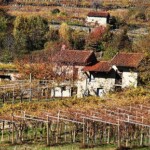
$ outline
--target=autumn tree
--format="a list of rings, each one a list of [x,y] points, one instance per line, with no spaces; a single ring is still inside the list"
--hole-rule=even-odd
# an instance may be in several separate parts
[[[3,46],[3,43],[2,43],[5,36],[7,32],[8,24],[8,18],[9,20],[8,15],[4,9],[0,9],[0,48],[4,47]]]
[[[124,28],[123,29],[120,35],[120,36],[119,40],[120,38],[119,42],[118,47],[119,50],[124,49],[128,50],[127,49],[130,51],[132,48],[132,43],[127,34],[128,29],[126,27]]]
[[[13,25],[13,17],[8,14],[7,13],[4,9],[0,9],[0,61],[3,62],[7,63],[8,62],[12,61],[14,53],[14,38],[12,34],[13,27],[12,23]]]
[[[0,48],[4,47],[3,46],[2,42],[4,38],[6,32],[7,26],[7,19],[5,17],[1,16],[0,17]]]
[[[58,29],[56,29],[52,27],[50,27],[49,30],[46,35],[47,41],[55,41],[59,40],[59,33]]]
[[[18,53],[26,53],[31,51],[36,50],[42,49],[46,40],[45,36],[48,30],[49,30],[48,25],[48,21],[43,18],[39,16],[34,16],[28,17],[18,16],[15,21],[14,24],[14,30],[13,32],[15,39],[17,47]]]
[[[50,54],[47,50],[46,52],[42,51],[43,52],[34,53],[29,55],[25,55],[24,57],[16,59],[15,62],[18,72],[19,71],[21,79],[29,79],[29,75],[32,74],[32,78],[35,79],[52,79],[54,76],[54,74],[52,65],[51,61],[52,63],[52,57],[51,52]]]
[[[68,23],[65,23],[63,22],[60,27],[59,31],[60,41],[64,43],[67,43],[69,46],[69,44],[71,37],[71,30],[67,24]]]
[[[150,35],[148,31],[148,34],[145,36],[143,37],[142,35],[141,38],[138,40],[137,40],[133,46],[133,51],[143,53],[144,56],[145,54],[145,56],[138,68],[139,74],[139,78],[140,84],[146,85],[150,85],[150,41],[149,43],[150,39]]]
[[[48,51],[41,51],[37,53],[34,53],[26,55],[24,57],[16,59],[15,62],[16,67],[19,72],[20,76],[20,79],[29,79],[30,74],[32,75],[32,79],[45,80],[53,80],[56,84],[60,84],[61,83],[65,80],[68,80],[73,78],[73,75],[69,73],[68,75],[68,73],[70,70],[70,63],[64,65],[61,61],[57,61],[57,58],[60,57],[59,52],[58,53],[54,53],[50,50]]]
[[[58,41],[49,41],[45,43],[44,48],[45,51],[49,51],[47,52],[53,55],[54,54],[61,49],[62,45],[62,43]]]
[[[102,1],[100,0],[94,0],[92,5],[94,6],[92,7],[96,9],[97,12],[98,7],[99,9],[102,4]]]
[[[96,51],[103,51],[104,50],[103,39],[103,38],[105,34],[106,28],[101,26],[96,28],[87,36],[86,41],[86,47],[85,45],[86,49],[88,49]]]
[[[83,50],[85,46],[85,42],[86,32],[79,30],[74,30],[72,33],[71,38],[72,36],[72,45],[73,49],[82,50]]]

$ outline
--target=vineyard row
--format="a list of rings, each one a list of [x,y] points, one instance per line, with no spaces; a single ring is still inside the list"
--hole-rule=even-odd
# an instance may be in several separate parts
[[[15,111],[10,115],[6,115],[0,116],[1,128],[1,141],[8,141],[13,143],[11,144],[20,143],[37,142],[41,141],[42,142],[46,141],[45,145],[46,144],[50,146],[58,144],[80,142],[78,143],[82,143],[82,146],[86,146],[106,144],[114,144],[120,146],[130,147],[137,146],[150,146],[150,106],[138,105],[133,106],[119,107],[115,109],[109,109],[104,106],[97,107],[99,108],[82,111],[84,110],[73,109],[59,110],[54,112],[50,110],[48,111],[40,110],[34,116],[35,112]]]

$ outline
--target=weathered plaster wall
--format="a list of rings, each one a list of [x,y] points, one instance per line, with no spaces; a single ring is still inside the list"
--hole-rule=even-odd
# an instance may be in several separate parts
[[[90,79],[89,77],[88,79],[86,75],[82,75],[84,76],[83,80],[78,81],[78,88],[77,92],[78,90],[77,95],[79,97],[83,97],[84,94],[90,94],[88,95],[96,96],[98,91],[97,92],[98,88],[102,88],[104,92],[104,93],[108,93],[110,90],[114,89],[115,82],[115,78],[113,77],[109,78],[97,76],[94,77],[94,76],[91,77],[90,75]]]
[[[87,17],[87,20],[86,21],[90,23],[95,23],[96,22],[100,25],[106,26],[107,24],[107,18],[101,17]]]
[[[65,80],[64,82],[59,84],[58,86],[56,82],[56,88],[52,89],[51,92],[51,97],[69,97],[73,96],[71,94],[71,86],[76,86],[77,88],[77,92],[78,94],[81,89],[80,88],[80,84],[77,83],[81,82],[81,86],[83,84],[84,89],[85,87],[83,80],[85,80],[85,76],[82,71],[82,68],[85,66],[65,66],[59,67],[59,66],[55,68],[55,72],[56,70],[59,75],[60,72],[60,74],[65,71],[67,73],[65,73],[68,77],[70,81],[68,84]],[[77,77],[77,81],[74,81],[74,85],[72,84],[73,82],[72,83],[73,75],[73,70],[76,68],[78,79]],[[61,85],[66,86],[64,87],[69,87],[66,85],[70,84],[70,89],[67,89],[62,91],[61,89]],[[78,87],[79,85],[79,89]],[[79,97],[81,97],[80,95]]]
[[[95,78],[95,80],[89,81],[87,85],[88,85],[88,88],[90,92],[90,95],[95,95],[96,97],[97,92],[97,88],[102,88],[104,91],[104,93],[107,93],[114,88],[115,80],[114,78]]]
[[[136,72],[123,72],[122,77],[122,88],[133,86],[133,87],[137,87],[138,73]]]
[[[69,89],[69,87],[64,90],[63,91],[61,87],[56,87],[52,89],[51,92],[51,97],[71,97],[71,86]]]

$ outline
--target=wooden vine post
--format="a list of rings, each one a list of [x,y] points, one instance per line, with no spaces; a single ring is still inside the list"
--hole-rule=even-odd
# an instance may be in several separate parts
[[[109,145],[110,141],[110,125],[108,127],[107,138],[107,142]]]
[[[89,144],[89,121],[87,121],[86,128],[86,143]]]
[[[85,119],[83,117],[83,146],[85,143]]]
[[[12,112],[12,144],[14,144],[14,116]]]
[[[57,115],[57,119],[56,130],[56,143],[58,143],[58,138],[59,128],[59,124],[60,114],[60,110],[59,110]]]
[[[1,140],[3,143],[4,139],[4,135],[5,125],[5,121],[3,121],[2,124],[2,133]]]
[[[65,126],[64,128],[66,129],[64,129],[65,131],[64,137],[65,136],[64,138],[66,143],[67,139],[67,135],[66,134],[67,130],[67,126],[65,122]]]
[[[121,146],[120,141],[120,122],[118,118],[118,130],[117,128],[118,132],[118,148]]]
[[[142,125],[141,130],[140,141],[140,146],[144,145],[143,144],[143,130],[144,130]],[[142,123],[143,125],[143,115],[142,117]]]
[[[97,125],[94,121],[94,132],[93,136],[94,140],[93,138],[94,144],[96,144],[96,139],[97,141],[96,137]]]
[[[31,86],[32,82],[32,74],[30,72],[30,94],[29,101],[32,101],[32,84]]]
[[[47,143],[48,147],[50,144],[49,131],[50,131],[49,126],[49,116],[47,114]]]
[[[150,126],[148,130],[149,130],[148,133],[149,131],[148,137],[149,141],[148,139],[148,145],[150,148]]]
[[[14,105],[15,99],[15,90],[13,86],[13,97],[12,102]]]

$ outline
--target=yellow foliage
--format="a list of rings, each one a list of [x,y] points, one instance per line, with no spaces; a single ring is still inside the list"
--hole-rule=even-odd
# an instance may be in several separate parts
[[[10,63],[6,64],[2,63],[0,63],[0,69],[16,69],[16,66],[14,64]]]
[[[89,110],[95,108],[99,108],[104,106],[110,108],[115,108],[121,106],[127,106],[136,104],[140,104],[149,105],[150,103],[150,91],[141,87],[140,87],[136,89],[128,89],[124,91],[118,93],[114,93],[110,94],[103,98],[95,97],[75,98],[70,98],[62,100],[57,100],[46,102],[40,101],[36,103],[32,102],[27,103],[9,104],[3,104],[5,105],[1,108],[0,113],[2,115],[6,115],[11,113],[12,112],[16,112],[19,110],[21,110],[32,113],[33,114],[37,114],[41,112],[42,110],[50,112],[55,112],[59,110],[59,109],[64,110],[71,109],[84,111]]]

